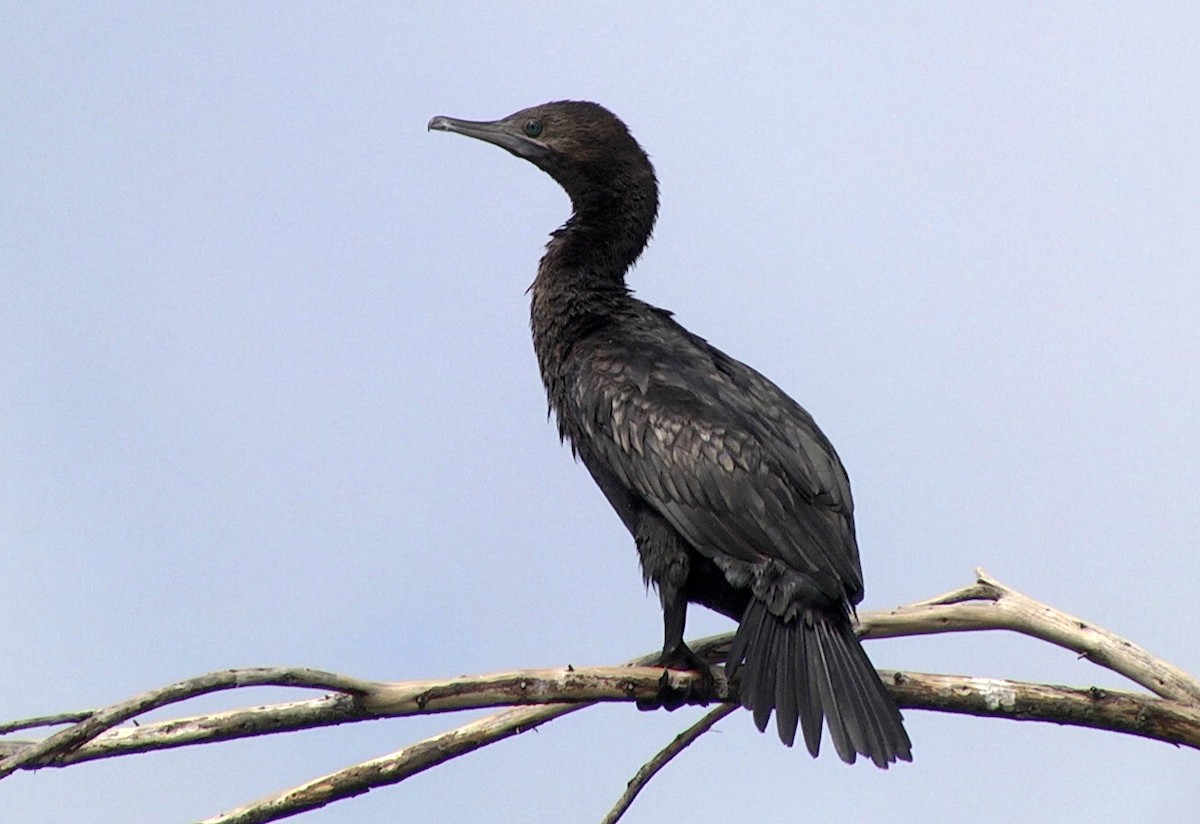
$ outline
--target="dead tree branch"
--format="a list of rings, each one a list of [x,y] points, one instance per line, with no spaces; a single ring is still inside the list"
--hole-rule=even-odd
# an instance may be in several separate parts
[[[1162,697],[1200,703],[1200,680],[1149,653],[1135,644],[1107,630],[1031,598],[1000,583],[981,569],[977,569],[975,583],[931,599],[883,613],[873,613],[863,622],[859,633],[862,638],[882,638],[962,631],[1007,630],[1027,635],[1070,650],[1093,663],[1118,673]]]
[[[1039,721],[1125,733],[1200,750],[1200,705],[1119,690],[1068,687],[1001,679],[880,671],[890,691],[902,709],[919,709],[1025,721]]]
[[[100,758],[372,719],[496,707],[515,707],[360,764],[356,764],[211,819],[205,824],[225,824],[273,821],[388,785],[478,748],[528,730],[597,702],[654,699],[666,681],[674,690],[700,689],[697,674],[646,666],[652,655],[624,666],[520,671],[439,681],[371,682],[314,670],[267,668],[218,672],[170,685],[103,709],[21,720],[0,725],[0,734],[46,726],[71,724],[39,741],[0,741],[0,780],[16,771],[65,766]],[[1117,635],[1009,589],[980,570],[974,583],[944,595],[887,612],[863,613],[859,633],[865,638],[1001,629],[1019,632],[1069,649],[1098,665],[1128,677],[1155,695],[1002,680],[908,672],[880,672],[901,707],[1074,725],[1131,734],[1200,750],[1200,681]],[[333,693],[319,698],[150,723],[135,727],[119,725],[151,710],[220,690],[267,685],[317,689]],[[606,821],[615,822],[651,776],[736,706],[737,686],[718,676],[709,699],[724,704],[687,730],[641,769]],[[722,661],[732,637],[728,633],[692,643],[705,660]]]
[[[73,751],[110,729],[133,718],[159,708],[213,692],[249,686],[290,686],[342,691],[354,694],[363,692],[367,685],[363,682],[337,674],[305,669],[269,668],[256,668],[215,672],[147,692],[128,700],[91,713],[68,728],[22,748],[0,762],[0,780],[29,765],[43,765],[58,755]],[[33,719],[5,725],[12,729],[29,728],[34,720],[41,726],[45,720]],[[73,717],[85,715],[74,712]]]

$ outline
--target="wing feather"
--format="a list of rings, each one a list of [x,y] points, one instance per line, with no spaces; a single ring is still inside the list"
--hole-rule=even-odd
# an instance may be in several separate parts
[[[767,379],[679,328],[689,338],[672,347],[669,341],[639,341],[627,335],[610,335],[577,354],[572,417],[588,422],[579,434],[587,441],[583,454],[598,460],[669,521],[698,551],[724,565],[747,564],[759,571],[780,565],[831,598],[861,599],[861,572],[854,534],[849,483],[838,457],[809,414]]]

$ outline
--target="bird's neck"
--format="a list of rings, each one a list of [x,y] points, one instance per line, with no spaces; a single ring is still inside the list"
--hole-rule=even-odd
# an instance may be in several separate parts
[[[531,327],[536,355],[551,405],[557,410],[563,400],[564,382],[574,347],[581,339],[604,329],[634,300],[625,284],[625,275],[646,245],[653,227],[655,203],[649,203],[649,209],[615,208],[601,202],[582,202],[572,197],[575,211],[566,224],[554,232],[539,266],[538,274],[531,288]]]

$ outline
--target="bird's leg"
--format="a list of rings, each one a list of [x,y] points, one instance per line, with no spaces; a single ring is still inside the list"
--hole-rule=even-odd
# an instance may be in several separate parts
[[[665,668],[659,683],[659,693],[655,699],[637,701],[637,706],[643,710],[662,708],[672,711],[686,704],[707,704],[714,692],[715,680],[711,666],[685,643],[683,636],[686,622],[687,602],[679,591],[669,592],[660,586],[660,598],[663,606],[664,624],[664,644],[659,663]],[[700,675],[700,683],[695,687],[682,690],[670,687],[669,674],[670,669],[693,671]]]
[[[640,709],[654,709],[660,707],[672,710],[687,703],[707,703],[713,692],[715,680],[709,665],[685,644],[684,635],[688,603],[685,592],[690,566],[688,549],[674,529],[657,514],[643,513],[634,532],[645,579],[658,589],[664,620],[664,644],[659,663],[667,669],[694,670],[701,674],[701,682],[696,689],[679,690],[670,688],[668,673],[664,671],[660,684],[660,692],[656,699],[637,702]]]
[[[687,602],[678,592],[668,593],[664,590],[660,590],[660,599],[663,607],[664,629],[664,642],[660,663],[666,668],[687,670],[707,668],[707,664],[687,646],[684,640],[684,633],[686,624]]]

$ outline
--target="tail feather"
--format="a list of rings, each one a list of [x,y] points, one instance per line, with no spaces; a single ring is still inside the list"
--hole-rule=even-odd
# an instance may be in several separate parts
[[[777,723],[781,738],[794,739],[799,718],[799,683],[797,679],[796,653],[793,647],[797,639],[793,633],[783,632],[779,641],[780,654],[777,664],[777,678],[775,688],[775,694],[778,698]]]
[[[885,768],[889,762],[881,759],[881,755],[892,750],[892,740],[885,735],[898,721],[900,715],[893,701],[884,688],[874,668],[856,638],[853,643],[840,645],[840,651],[847,671],[852,674],[857,697],[856,704],[864,709],[863,726],[863,741],[866,749],[861,751],[872,759],[877,766]],[[904,746],[903,752],[912,758],[906,734],[900,739]],[[901,725],[900,732],[904,732]],[[903,758],[903,754],[897,756]]]
[[[864,747],[864,730],[859,714],[861,699],[854,692],[853,670],[848,670],[839,654],[841,650],[836,637],[831,634],[828,622],[815,621],[812,628],[817,641],[816,648],[817,671],[820,698],[826,710],[827,727],[839,757],[848,763],[854,763],[859,748]]]
[[[767,690],[761,671],[767,657],[753,652],[752,646],[757,647],[774,642],[774,626],[768,619],[771,615],[765,610],[761,610],[752,615],[748,611],[740,626],[745,626],[746,633],[740,632],[736,635],[730,651],[730,660],[746,661],[746,668],[742,695],[743,705],[749,708],[761,706],[765,707],[765,711],[754,713],[754,720],[760,731],[764,731],[770,716],[771,702],[770,696],[773,692]]]
[[[798,727],[812,756],[818,755],[823,721],[828,728],[834,746],[843,762],[854,763],[858,755],[866,756],[882,769],[898,760],[911,761],[911,745],[898,710],[857,639],[847,615],[810,608],[788,621],[772,614],[763,602],[752,598],[735,637],[727,663],[730,676],[742,669],[740,693],[742,705],[752,710],[756,725],[764,732],[773,711],[779,736],[786,745],[793,745]]]
[[[820,678],[817,670],[819,655],[816,649],[816,635],[810,632],[798,632],[794,634],[799,652],[794,664],[797,670],[799,681],[805,686],[800,705],[800,722],[807,749],[814,758],[818,754],[824,717],[820,695]],[[790,741],[784,741],[790,746]]]

